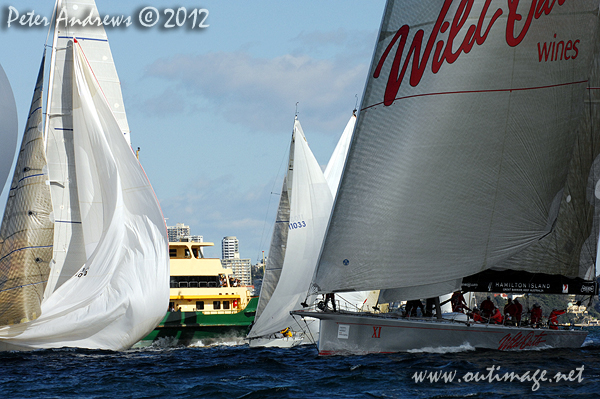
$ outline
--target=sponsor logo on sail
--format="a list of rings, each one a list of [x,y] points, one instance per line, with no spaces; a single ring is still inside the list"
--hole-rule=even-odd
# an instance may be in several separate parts
[[[507,5],[507,16],[499,19],[506,12],[500,8],[494,11],[489,11],[492,0],[487,0],[483,6],[479,17],[471,15],[473,4],[473,0],[462,0],[455,10],[454,16],[449,13],[455,0],[445,0],[431,32],[426,39],[424,29],[417,30],[406,53],[405,49],[410,31],[408,24],[399,28],[383,53],[375,69],[373,77],[378,79],[384,64],[390,53],[396,46],[396,49],[384,95],[384,105],[389,106],[393,104],[405,75],[411,64],[409,84],[414,87],[419,85],[431,57],[431,72],[436,75],[445,63],[452,64],[464,53],[469,53],[475,45],[481,46],[485,43],[494,24],[499,21],[506,21],[505,40],[508,46],[516,47],[524,40],[534,19],[539,19],[550,14],[554,8],[563,5],[567,0],[532,0],[526,15],[521,14],[526,7],[526,1],[519,12],[520,0],[510,0]],[[579,53],[577,45],[581,40],[558,37],[555,33],[546,43],[538,42],[537,47],[539,62],[574,60]],[[458,43],[458,36],[464,37],[462,43]],[[466,26],[467,21],[476,21],[476,23]]]

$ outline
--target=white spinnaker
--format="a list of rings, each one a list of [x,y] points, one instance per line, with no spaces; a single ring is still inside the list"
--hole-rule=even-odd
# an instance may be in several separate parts
[[[84,231],[102,230],[93,234],[93,240],[100,236],[93,251],[77,273],[63,284],[42,303],[42,315],[34,321],[0,329],[0,340],[24,348],[46,348],[67,346],[115,350],[126,349],[149,333],[163,317],[168,303],[169,262],[166,229],[160,208],[147,178],[123,134],[109,106],[79,45],[75,42],[74,57],[73,108],[74,150],[80,196],[96,200],[93,204],[82,205]],[[102,220],[99,226],[84,226],[89,223],[96,224],[97,220],[85,218],[86,210],[101,207]]]
[[[300,124],[296,119],[295,123],[293,143],[294,149],[294,169],[291,187],[289,228],[285,258],[279,281],[267,305],[249,333],[250,338],[268,335],[282,330],[296,324],[288,312],[301,307],[300,303],[305,299],[312,277],[333,201],[330,189],[319,165],[308,146]]]
[[[0,145],[0,195],[11,169],[17,145],[18,131],[18,125],[16,105],[14,95],[7,77],[1,65],[0,66],[0,141],[3,145]],[[0,210],[5,205],[0,204]]]
[[[93,239],[88,239],[88,249],[84,244],[77,184],[73,146],[73,124],[71,110],[73,65],[72,48],[74,37],[78,40],[85,53],[88,62],[123,135],[129,144],[129,130],[122,98],[121,87],[104,27],[66,23],[64,17],[84,20],[91,14],[93,20],[99,15],[94,0],[58,0],[56,23],[53,35],[54,46],[50,68],[50,82],[45,131],[47,144],[46,149],[53,207],[54,233],[54,251],[51,272],[45,293],[45,299],[58,287],[76,273],[93,249]]]
[[[598,0],[553,3],[550,12],[528,19],[531,2],[490,3],[480,0],[465,8],[463,2],[423,1],[388,1],[357,125],[316,275],[315,282],[320,292],[407,287],[449,282],[491,267],[578,276],[578,249],[587,237],[585,229],[576,230],[583,216],[581,199],[565,189],[582,111],[598,24]],[[544,59],[543,49],[561,40],[563,60]],[[481,36],[469,51],[458,50],[468,33]],[[440,64],[436,44],[448,45],[450,32],[455,38]],[[574,233],[578,234],[574,253],[563,253]],[[418,31],[423,33],[422,44],[414,51],[409,51]],[[507,44],[507,37],[520,36],[517,45]],[[404,26],[406,39],[404,51],[399,51]],[[408,66],[405,77],[398,79],[404,66]],[[564,56],[567,46],[569,59]],[[577,56],[573,47],[576,40]]]

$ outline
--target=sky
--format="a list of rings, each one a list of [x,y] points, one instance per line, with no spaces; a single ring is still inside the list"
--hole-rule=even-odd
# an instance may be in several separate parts
[[[173,2],[96,0],[101,16],[130,16],[134,22],[130,27],[106,28],[121,85],[134,149],[140,148],[140,161],[156,193],[168,226],[183,223],[190,226],[192,235],[201,235],[216,246],[205,251],[206,257],[221,257],[220,243],[224,236],[236,236],[240,242],[240,256],[256,262],[268,249],[286,163],[293,124],[296,111],[314,156],[324,168],[352,112],[362,95],[384,8],[385,0],[301,0],[292,2],[279,0],[214,0]],[[8,27],[11,6],[22,16],[29,12],[50,19],[55,1],[23,0],[8,2],[0,0],[0,61],[14,92],[19,118],[19,143],[21,137],[48,31],[44,26],[20,26],[16,20]],[[169,8],[181,15],[204,9],[199,15],[206,16],[204,28],[191,28],[191,18],[181,27],[166,28]],[[142,27],[138,21],[144,7],[155,7],[162,17],[154,27]],[[0,208],[4,209],[7,188],[6,184],[0,199]]]

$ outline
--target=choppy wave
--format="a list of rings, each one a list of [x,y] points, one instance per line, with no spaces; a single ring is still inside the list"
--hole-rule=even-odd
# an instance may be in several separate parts
[[[600,384],[600,330],[591,330],[584,346],[578,349],[550,349],[541,351],[507,352],[474,349],[468,346],[444,348],[426,348],[408,353],[319,357],[314,346],[306,345],[288,349],[274,348],[252,348],[234,341],[210,344],[202,343],[191,347],[171,346],[166,342],[146,348],[119,352],[70,349],[39,350],[30,352],[0,352],[0,387],[3,398],[28,398],[46,396],[60,398],[164,398],[277,398],[446,398],[479,397],[483,398],[560,397],[597,398],[597,388]],[[533,381],[474,381],[473,376],[485,377],[492,367],[497,374],[540,375],[545,371],[547,376],[581,371],[582,381],[540,382],[538,390],[532,392]],[[428,374],[433,376],[454,375],[455,379],[450,382],[424,380],[418,383],[415,376]]]
[[[409,349],[408,353],[436,353],[440,354],[447,353],[456,353],[460,352],[473,351],[477,349],[468,344],[463,344],[463,345],[451,347],[426,347],[418,349],[410,350]]]

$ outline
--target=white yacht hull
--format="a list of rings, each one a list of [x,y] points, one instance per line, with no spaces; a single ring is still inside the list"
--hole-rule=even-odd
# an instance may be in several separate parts
[[[286,348],[290,348],[302,344],[304,340],[302,337],[285,337],[281,338],[253,338],[249,340],[249,347],[269,347]]]
[[[580,348],[588,334],[584,330],[556,330],[469,323],[432,319],[414,319],[394,318],[371,314],[300,311],[294,311],[292,315],[314,317],[321,320],[319,341],[318,345],[319,355],[339,355],[404,352],[411,350],[425,350],[441,348],[462,347],[483,348],[501,350],[521,350],[550,348]]]

